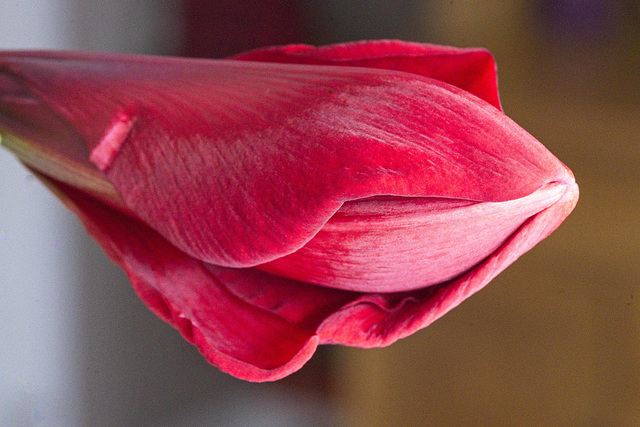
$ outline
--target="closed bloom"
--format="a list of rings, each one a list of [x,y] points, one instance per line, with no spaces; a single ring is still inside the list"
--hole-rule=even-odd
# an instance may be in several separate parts
[[[62,52],[6,52],[0,54],[0,128],[4,145],[13,152],[72,209],[114,262],[124,269],[141,299],[160,317],[174,326],[213,364],[232,375],[252,381],[276,380],[300,368],[321,343],[368,347],[385,346],[430,324],[476,291],[559,226],[577,203],[578,188],[569,169],[500,110],[493,59],[487,51],[391,41],[342,44],[317,48],[300,45],[260,49],[225,60],[202,60]]]

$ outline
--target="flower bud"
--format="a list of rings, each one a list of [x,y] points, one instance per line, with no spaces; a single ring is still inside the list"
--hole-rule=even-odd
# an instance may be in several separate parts
[[[138,294],[154,312],[180,330],[213,364],[238,377],[256,381],[275,380],[300,368],[321,342],[367,347],[386,345],[431,323],[489,282],[497,274],[559,226],[576,204],[579,190],[569,169],[500,110],[493,60],[487,51],[381,40],[315,48],[297,45],[252,51],[227,60],[200,60],[100,54],[47,52],[8,52],[0,54],[0,128],[5,146],[40,176],[77,215],[113,261],[125,270]]]

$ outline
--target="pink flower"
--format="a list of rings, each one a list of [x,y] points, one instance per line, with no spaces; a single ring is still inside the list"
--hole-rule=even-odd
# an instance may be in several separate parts
[[[500,111],[493,58],[487,51],[388,41],[354,43],[316,48],[301,45],[261,49],[225,61],[59,52],[8,52],[0,54],[0,124],[5,144],[75,212],[112,260],[124,269],[140,297],[157,315],[177,328],[213,364],[232,375],[252,381],[276,380],[302,367],[321,343],[368,347],[385,346],[430,324],[475,292],[560,225],[576,204],[579,192],[571,172],[544,147]]]

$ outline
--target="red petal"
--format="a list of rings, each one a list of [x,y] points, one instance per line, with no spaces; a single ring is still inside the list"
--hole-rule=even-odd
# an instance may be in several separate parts
[[[427,326],[476,292],[525,252],[552,232],[572,210],[577,200],[578,190],[575,184],[568,186],[559,201],[530,219],[498,250],[482,263],[467,274],[450,282],[411,292],[384,294],[362,294],[325,288],[280,278],[251,269],[231,269],[208,265],[177,250],[156,233],[139,222],[106,207],[62,184],[49,182],[57,188],[55,192],[75,212],[113,260],[125,270],[143,301],[160,317],[178,329],[187,340],[195,344],[211,364],[237,377],[253,381],[269,381],[281,378],[297,370],[312,356],[318,343],[335,343],[364,347],[384,346]]]
[[[272,285],[291,286],[287,280],[248,270],[232,270],[207,265],[179,251],[159,235],[141,223],[105,206],[62,184],[49,181],[55,192],[81,219],[89,232],[101,245],[110,258],[126,272],[139,296],[155,314],[179,330],[185,339],[197,346],[210,363],[237,377],[253,381],[265,381],[279,379],[299,369],[312,355],[319,341],[313,328],[306,327],[308,313],[301,313],[297,324],[275,312],[251,304],[229,290],[224,281],[232,280],[242,287],[243,280],[253,280],[254,286],[268,289]],[[314,310],[313,306],[304,305],[307,311]],[[316,299],[314,303],[319,306],[324,301]],[[318,319],[312,323],[317,326]],[[299,303],[309,302],[303,299]]]
[[[497,108],[501,109],[498,93],[496,67],[492,56],[487,50],[478,48],[459,48],[429,44],[405,42],[396,40],[379,40],[377,41],[365,41],[331,45],[316,48],[308,45],[295,45],[271,47],[254,50],[237,55],[229,59],[249,61],[325,65],[335,65],[383,69],[407,72],[433,78],[456,86],[485,100]]]
[[[101,55],[48,53],[28,58],[17,54],[2,61],[8,75],[17,77],[38,100],[71,123],[86,140],[94,162],[101,167],[133,211],[177,247],[197,258],[223,266],[252,266],[292,253],[309,241],[345,201],[379,195],[441,197],[488,201],[503,201],[525,197],[551,182],[574,182],[570,172],[542,145],[496,109],[470,94],[447,84],[411,74],[359,68],[306,66],[230,61],[210,61]]]

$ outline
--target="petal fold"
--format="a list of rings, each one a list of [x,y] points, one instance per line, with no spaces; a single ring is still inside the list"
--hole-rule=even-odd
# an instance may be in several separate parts
[[[526,197],[504,202],[472,202],[453,199],[405,198],[378,198],[346,203],[325,225],[315,237],[302,248],[294,253],[258,267],[273,274],[323,286],[363,292],[393,292],[414,290],[449,281],[472,268],[498,249],[529,218],[557,202],[567,187],[563,184],[555,183],[546,186]]]
[[[482,288],[518,258],[554,231],[574,209],[578,199],[578,186],[574,183],[566,186],[561,198],[557,202],[532,217],[495,252],[475,268],[462,276],[451,281],[416,291],[387,294],[367,294],[338,310],[321,324],[318,331],[322,343],[341,344],[369,348],[389,345],[401,338],[406,337],[431,324]]]

